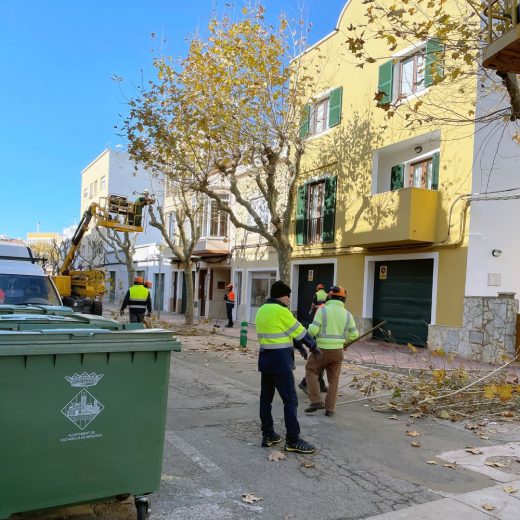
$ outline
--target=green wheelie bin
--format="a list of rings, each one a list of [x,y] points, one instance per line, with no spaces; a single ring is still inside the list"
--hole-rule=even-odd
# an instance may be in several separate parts
[[[126,330],[127,325],[97,317],[71,316],[67,313],[43,314],[4,311],[0,308],[0,457],[3,465],[0,474],[0,519],[8,518],[10,514],[83,503],[90,503],[129,494],[136,496],[137,520],[147,519],[149,511],[148,495],[159,489],[161,475],[171,351],[180,351],[180,344],[169,331],[153,329]]]

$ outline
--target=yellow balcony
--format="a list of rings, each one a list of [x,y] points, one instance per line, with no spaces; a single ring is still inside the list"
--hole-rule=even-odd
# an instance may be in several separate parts
[[[348,210],[344,243],[350,246],[374,247],[420,243],[433,243],[438,239],[437,235],[438,221],[440,214],[440,195],[438,191],[416,188],[403,188],[395,191],[386,192],[363,198],[356,206]]]

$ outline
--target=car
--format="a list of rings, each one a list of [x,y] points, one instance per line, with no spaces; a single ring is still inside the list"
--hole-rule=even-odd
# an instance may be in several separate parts
[[[61,306],[62,302],[59,294],[51,278],[46,274],[30,247],[24,244],[5,241],[0,241],[0,304],[11,305],[46,305]]]

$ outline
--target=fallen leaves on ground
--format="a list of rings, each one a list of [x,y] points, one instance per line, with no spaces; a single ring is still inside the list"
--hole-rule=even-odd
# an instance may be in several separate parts
[[[437,465],[437,462],[434,460],[429,460],[425,462],[428,464],[431,465]]]
[[[421,443],[413,441],[414,442],[412,442],[409,444],[413,447],[421,447]]]
[[[307,469],[316,467],[314,462],[307,461],[304,461],[301,465],[303,467]]]
[[[485,461],[484,464],[491,467],[501,468],[505,467],[505,465],[501,463],[493,461]]]
[[[442,410],[438,410],[435,414],[435,416],[439,418],[444,420],[448,420],[450,419],[450,415],[449,412],[443,409]]]
[[[485,504],[481,504],[481,507],[486,510],[489,511],[491,511],[495,509],[495,506],[491,504],[487,503],[483,503]]]
[[[276,450],[273,450],[269,455],[268,459],[271,461],[277,461],[284,460],[287,458],[285,454],[280,451]]]
[[[444,467],[452,469],[455,469],[456,465],[457,464],[451,463],[445,463],[447,464],[443,464],[443,468]]]
[[[387,418],[390,420],[398,420],[397,416],[393,415],[392,415]]]
[[[503,488],[503,491],[510,494],[516,493],[519,490],[511,486],[507,486]]]
[[[476,455],[482,454],[483,453],[479,448],[473,447],[468,447],[464,450],[467,452]]]
[[[410,430],[406,431],[406,435],[413,437],[416,437],[421,435],[422,434],[414,430],[408,431]]]
[[[245,502],[249,504],[253,504],[253,503],[258,501],[263,500],[263,498],[255,496],[254,494],[243,494],[242,497],[243,502]]]

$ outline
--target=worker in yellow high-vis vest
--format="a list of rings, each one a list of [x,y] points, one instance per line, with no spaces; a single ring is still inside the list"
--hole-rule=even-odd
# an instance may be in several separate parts
[[[123,301],[120,311],[120,315],[123,316],[125,309],[128,305],[130,314],[130,323],[141,323],[144,321],[145,313],[150,315],[152,308],[151,298],[149,289],[144,286],[144,279],[139,276],[134,279],[134,285],[128,289]]]
[[[314,320],[308,327],[309,334],[317,340],[320,355],[311,354],[306,364],[306,376],[308,388],[308,393],[311,404],[304,412],[312,413],[320,409],[326,409],[325,415],[330,416],[334,415],[335,411],[340,374],[344,351],[343,348],[345,343],[356,339],[359,335],[353,316],[345,307],[345,302],[347,294],[343,287],[336,285],[329,290],[327,303],[317,310]],[[324,403],[321,399],[318,377],[323,370],[327,372],[328,389]]]
[[[291,288],[282,281],[277,281],[271,286],[270,297],[259,309],[256,315],[256,330],[260,346],[258,362],[258,368],[261,374],[260,416],[262,431],[262,447],[269,447],[282,441],[280,435],[275,432],[272,414],[272,401],[277,390],[284,404],[284,416],[286,431],[285,451],[309,454],[315,452],[315,447],[300,437],[300,428],[297,416],[298,401],[293,374],[294,367],[294,346],[299,349],[303,357],[307,359],[307,353],[302,344],[306,345],[311,352],[317,350],[316,343],[288,308],[290,299]]]

